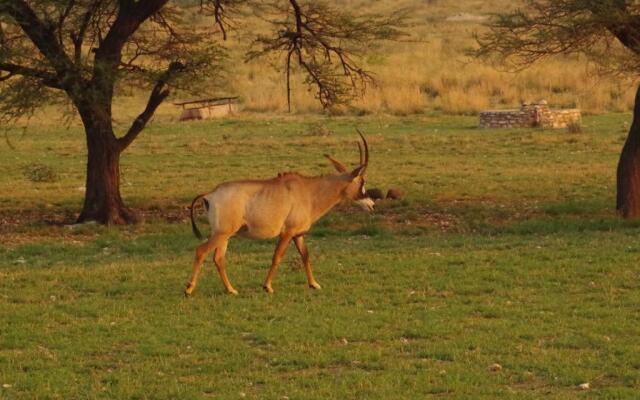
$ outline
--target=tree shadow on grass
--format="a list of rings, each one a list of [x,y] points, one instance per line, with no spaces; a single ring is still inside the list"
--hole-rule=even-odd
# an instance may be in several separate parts
[[[538,213],[533,214],[530,218],[512,223],[502,229],[500,233],[524,234],[554,234],[604,231],[636,230],[640,229],[640,220],[625,220],[618,216],[611,205],[602,201],[594,200],[570,200],[568,201],[542,204]]]
[[[523,235],[539,235],[588,232],[594,232],[598,231],[602,232],[627,230],[634,231],[640,230],[640,221],[627,221],[617,218],[604,218],[584,219],[559,217],[554,219],[535,219],[519,222],[502,229],[500,233]]]
[[[505,234],[559,234],[592,231],[637,230],[640,226],[640,220],[636,221],[624,220],[618,216],[612,206],[604,199],[569,200],[565,201],[541,203],[535,201],[514,203],[501,200],[489,199],[467,199],[433,203],[423,208],[425,213],[447,215],[452,224],[446,227],[448,232],[460,234],[500,235]]]

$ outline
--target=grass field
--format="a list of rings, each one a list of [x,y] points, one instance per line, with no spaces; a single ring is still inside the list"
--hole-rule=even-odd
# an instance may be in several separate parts
[[[81,205],[85,158],[82,129],[33,125],[27,132],[10,131],[0,154],[0,399],[244,399],[398,399],[403,398],[634,399],[640,391],[640,223],[621,221],[614,215],[615,165],[631,116],[622,113],[587,117],[583,134],[544,130],[479,130],[476,118],[432,115],[398,118],[251,117],[207,123],[156,123],[143,133],[122,160],[122,191],[126,202],[146,216],[143,223],[131,227],[70,226],[59,224],[70,220]],[[193,196],[225,180],[246,177],[273,177],[278,171],[297,170],[313,175],[332,171],[321,155],[328,152],[345,161],[357,161],[355,126],[364,131],[372,147],[369,186],[401,188],[407,195],[401,201],[380,203],[376,212],[368,216],[352,206],[342,206],[319,222],[307,239],[321,291],[309,291],[295,249],[290,249],[275,278],[273,296],[260,290],[275,243],[232,238],[227,258],[229,275],[240,295],[227,296],[209,259],[193,298],[182,297],[196,243],[187,221],[186,207]]]

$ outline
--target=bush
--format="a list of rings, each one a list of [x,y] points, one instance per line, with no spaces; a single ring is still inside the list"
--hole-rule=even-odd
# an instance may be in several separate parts
[[[581,123],[577,121],[576,121],[568,123],[566,128],[568,133],[574,134],[578,134],[583,133],[583,127]]]
[[[23,167],[23,174],[25,178],[33,182],[53,182],[57,180],[57,175],[55,171],[52,167],[42,164],[37,163],[33,163]]]
[[[307,135],[312,136],[323,136],[321,137],[331,136],[333,132],[324,125],[319,123],[313,123],[308,127],[307,131]]]

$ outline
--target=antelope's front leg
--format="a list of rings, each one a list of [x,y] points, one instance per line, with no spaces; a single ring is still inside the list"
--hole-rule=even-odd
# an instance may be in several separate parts
[[[321,289],[321,287],[314,278],[311,266],[308,250],[304,240],[304,236],[298,236],[294,238],[294,242],[298,251],[300,254],[304,265],[309,287],[313,289]]]
[[[280,237],[275,250],[272,261],[272,264],[267,276],[265,282],[263,286],[264,290],[269,293],[273,293],[272,284],[273,277],[278,266],[291,240],[291,236],[284,236],[280,236]]]

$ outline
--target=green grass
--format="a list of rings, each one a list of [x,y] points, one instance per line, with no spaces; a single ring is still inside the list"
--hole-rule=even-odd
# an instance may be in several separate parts
[[[55,226],[42,221],[69,217],[80,207],[84,165],[82,135],[79,129],[32,128],[21,138],[10,132],[14,149],[0,145],[0,216],[8,221],[0,231],[0,399],[136,398],[141,399],[308,399],[483,398],[634,399],[640,389],[640,243],[640,223],[619,221],[613,212],[615,165],[629,115],[588,116],[583,134],[535,130],[479,130],[473,117],[437,117],[340,119],[257,119],[185,124],[159,124],[146,131],[123,158],[123,195],[129,204],[153,215],[134,227]],[[290,248],[274,280],[274,296],[260,290],[275,243],[232,238],[227,259],[230,279],[241,294],[227,297],[209,259],[192,299],[182,297],[196,243],[185,220],[188,200],[224,180],[250,176],[269,177],[282,170],[297,169],[311,174],[331,171],[321,155],[327,151],[346,162],[357,160],[355,125],[364,130],[372,147],[369,186],[401,188],[407,195],[402,201],[383,203],[372,216],[345,205],[319,222],[307,239],[321,291],[309,291],[295,249]],[[31,182],[23,172],[26,164],[48,165],[58,177],[54,182]],[[332,135],[314,136],[318,124],[323,124]],[[578,385],[587,381],[592,389],[579,391]],[[503,366],[501,371],[488,370],[494,362]],[[167,223],[166,213],[180,221]]]

